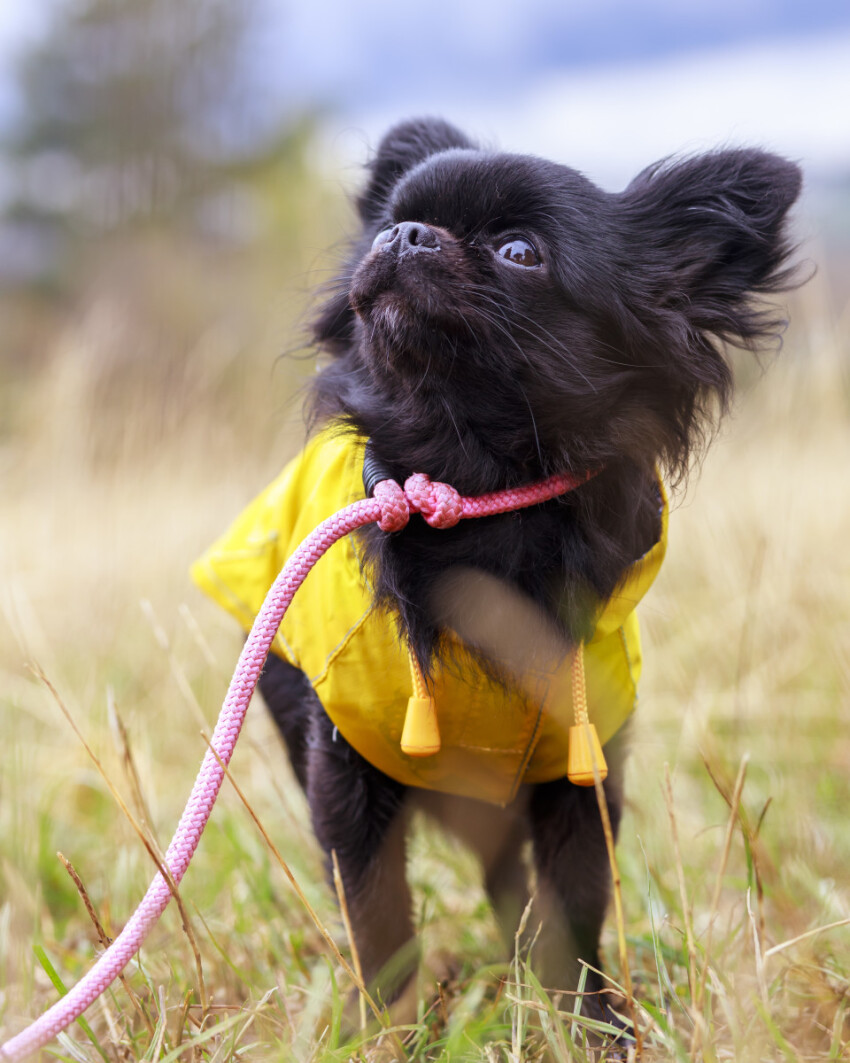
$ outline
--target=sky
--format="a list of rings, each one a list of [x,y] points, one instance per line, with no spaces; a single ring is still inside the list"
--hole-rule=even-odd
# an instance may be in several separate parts
[[[42,26],[46,15],[46,4],[41,0],[0,0],[0,129],[6,123],[11,115],[15,100],[13,86],[13,66],[16,58],[27,45],[36,37]]]
[[[322,94],[369,106],[386,103],[391,96],[402,106],[415,97],[449,100],[459,92],[506,103],[523,87],[554,72],[640,62],[648,64],[677,53],[712,50],[778,39],[794,40],[850,28],[850,4],[845,0],[404,0],[358,0],[348,3],[332,0],[286,3],[279,0],[261,0],[271,57],[269,78],[295,97]]]
[[[483,101],[460,98],[440,108],[440,113],[477,137],[504,149],[548,155],[583,171],[606,188],[619,189],[642,167],[672,153],[690,153],[718,146],[752,144],[804,161],[814,180],[850,175],[850,30],[797,43],[783,41],[673,54],[658,60],[596,66],[550,73],[517,92],[513,99],[494,107]],[[343,160],[355,160],[398,115],[398,107],[391,103],[364,110],[346,127],[334,134],[334,146]]]
[[[664,156],[724,144],[759,144],[803,161],[813,180],[850,174],[850,0],[406,0],[359,0],[355,3],[321,0],[289,5],[269,0],[262,68],[268,74],[269,97],[294,105],[299,99],[326,100],[333,106],[328,139],[342,165],[356,167],[389,124],[411,114],[436,113],[456,122],[473,136],[500,147],[550,156],[584,171],[607,188],[621,188],[638,169]]]

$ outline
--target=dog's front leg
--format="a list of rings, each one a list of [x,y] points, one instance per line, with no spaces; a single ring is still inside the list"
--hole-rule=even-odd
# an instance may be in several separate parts
[[[312,718],[308,743],[306,792],[316,836],[325,853],[330,874],[331,852],[336,851],[356,945],[366,983],[387,1004],[398,996],[415,970],[418,956],[413,931],[410,893],[406,878],[405,839],[406,828],[405,787],[379,772],[346,743],[323,712]]]

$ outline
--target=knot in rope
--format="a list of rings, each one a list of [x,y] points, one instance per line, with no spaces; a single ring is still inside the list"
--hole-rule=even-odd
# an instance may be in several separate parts
[[[442,529],[453,527],[459,522],[463,514],[462,498],[454,488],[442,482],[432,482],[426,474],[416,472],[405,481],[404,492],[412,511],[419,512],[430,526]]]
[[[415,473],[406,479],[403,490],[392,478],[377,482],[373,490],[373,497],[380,506],[379,528],[385,532],[394,532],[402,530],[408,522],[410,513],[420,513],[430,526],[441,529],[450,528],[457,524],[463,516],[463,505],[461,495],[451,486],[441,482],[432,482],[425,473]]]
[[[387,479],[376,484],[373,490],[373,497],[380,505],[380,518],[377,523],[379,528],[385,532],[396,532],[404,528],[408,524],[410,510],[405,493],[395,480]]]

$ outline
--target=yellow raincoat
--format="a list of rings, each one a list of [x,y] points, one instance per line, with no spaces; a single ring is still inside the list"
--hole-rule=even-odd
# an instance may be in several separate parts
[[[569,675],[552,677],[547,698],[538,700],[488,680],[474,665],[437,670],[433,684],[441,741],[441,751],[429,757],[410,757],[401,751],[400,740],[411,687],[409,657],[391,614],[374,606],[370,588],[357,556],[355,538],[349,535],[332,546],[309,574],[286,613],[271,649],[306,673],[328,715],[347,741],[381,771],[404,784],[473,797],[504,806],[513,799],[520,784],[548,781],[566,774],[567,732],[573,720]],[[324,518],[362,496],[363,441],[330,429],[318,434],[270,486],[251,503],[228,530],[192,567],[194,582],[249,630],[273,581],[294,549]],[[666,549],[667,501],[662,510],[662,535],[653,548],[630,568],[618,589],[602,610],[593,637],[585,646],[586,691],[589,713],[603,743],[613,736],[635,708],[641,664],[640,640],[635,607],[656,576]]]

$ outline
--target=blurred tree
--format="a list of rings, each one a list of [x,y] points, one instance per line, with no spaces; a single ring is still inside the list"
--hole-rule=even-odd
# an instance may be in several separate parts
[[[272,422],[254,414],[275,400],[267,380],[281,350],[292,347],[303,299],[282,296],[286,285],[315,265],[316,251],[338,234],[340,208],[337,184],[318,180],[313,146],[316,116],[272,111],[259,79],[270,58],[266,0],[42,0],[51,4],[51,21],[18,70],[24,106],[14,135],[1,145],[13,192],[0,220],[0,435],[28,439],[46,409],[71,410],[71,424],[86,424],[86,454],[95,464],[149,451],[150,441],[192,430],[194,412],[203,411],[204,424],[239,424],[239,434]],[[289,368],[275,377],[281,403],[299,384],[301,369]]]
[[[16,192],[7,216],[7,238],[18,244],[17,265],[27,274],[38,276],[45,259],[67,266],[80,238],[87,240],[124,225],[153,220],[195,223],[203,199],[215,195],[228,180],[224,161],[249,147],[252,121],[247,43],[254,24],[257,0],[60,0],[44,38],[25,59],[20,70],[21,93],[25,103],[19,127],[8,146]]]

